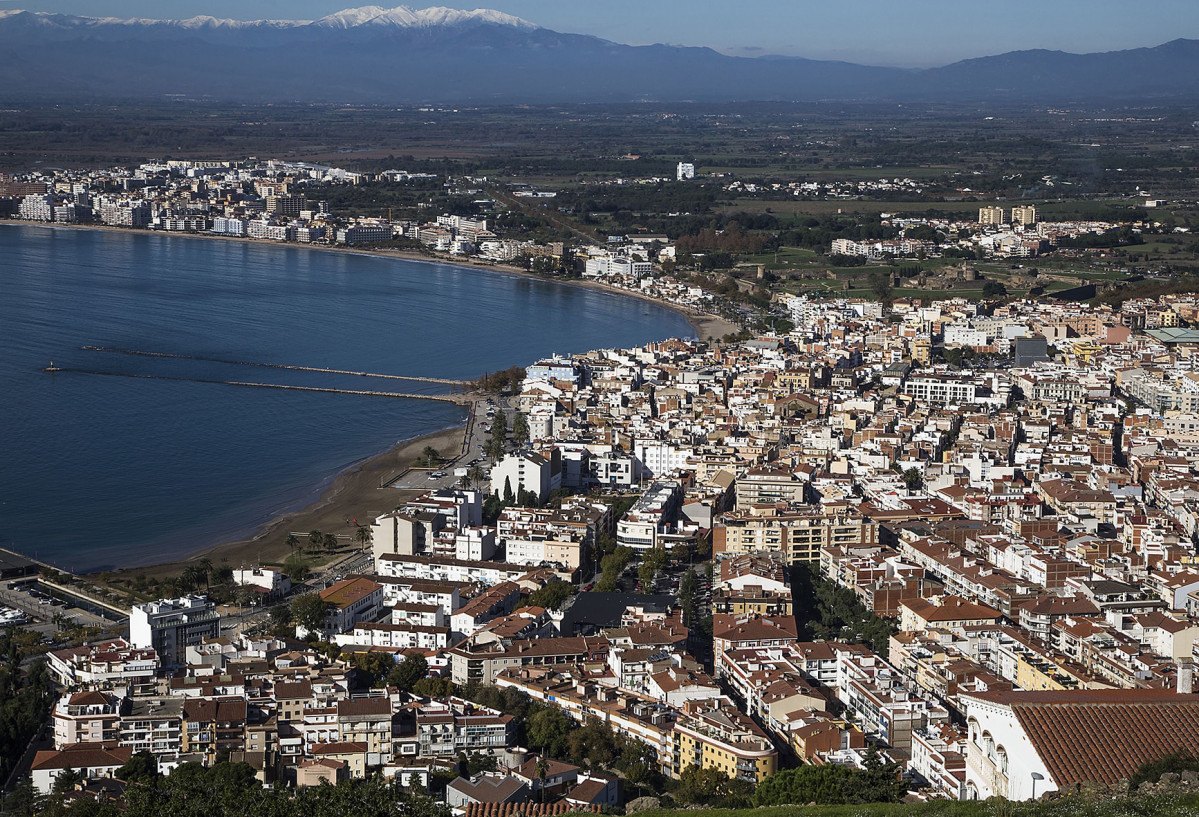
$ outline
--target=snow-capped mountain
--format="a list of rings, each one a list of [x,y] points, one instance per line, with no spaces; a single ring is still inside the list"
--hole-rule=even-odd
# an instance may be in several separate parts
[[[203,16],[182,20],[128,20],[0,10],[0,100],[120,100],[188,96],[234,101],[320,101],[389,104],[419,102],[527,103],[656,100],[797,100],[985,102],[1199,101],[1199,41],[1179,40],[1154,48],[1081,55],[1047,51],[1016,52],[915,71],[793,58],[747,58],[726,56],[709,49],[657,45],[632,47],[584,35],[559,33],[495,10],[366,6],[344,10],[317,20],[239,21]]]
[[[414,9],[402,5],[388,10],[378,6],[366,6],[358,8],[342,10],[315,21],[314,25],[342,29],[365,26],[426,27],[445,26],[482,25],[511,26],[517,28],[531,29],[538,28],[534,24],[511,15],[488,9],[478,9],[467,11],[438,7]]]

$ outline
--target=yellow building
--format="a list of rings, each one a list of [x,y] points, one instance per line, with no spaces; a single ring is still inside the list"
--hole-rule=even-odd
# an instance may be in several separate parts
[[[671,745],[670,773],[677,778],[688,768],[715,769],[729,777],[758,784],[778,770],[778,753],[762,729],[749,717],[727,702],[715,699],[700,701],[689,701],[669,734]]]
[[[931,356],[932,344],[930,339],[926,337],[922,337],[912,340],[910,350],[911,359],[915,362],[921,365],[929,365],[931,361]]]
[[[1034,205],[1013,207],[1011,211],[1011,223],[1015,225],[1031,226],[1037,222],[1037,212]]]
[[[766,504],[725,514],[713,529],[713,547],[716,554],[735,554],[755,552],[781,552],[790,563],[819,562],[821,548],[828,546],[846,547],[877,544],[878,524],[865,518],[854,508],[847,506],[801,506],[788,508],[784,505]]]
[[[979,213],[978,220],[981,225],[988,226],[997,226],[1005,223],[1005,210],[1001,207],[988,206],[979,209]]]

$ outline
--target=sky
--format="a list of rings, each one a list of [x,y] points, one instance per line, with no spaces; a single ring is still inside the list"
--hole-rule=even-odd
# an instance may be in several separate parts
[[[1001,0],[985,3],[974,0],[674,0],[479,0],[473,3],[408,1],[409,6],[442,5],[458,8],[490,7],[557,31],[588,34],[631,45],[658,43],[708,47],[737,56],[783,55],[902,67],[925,67],[1021,49],[1046,48],[1080,53],[1152,46],[1178,38],[1199,38],[1199,0]],[[238,19],[314,19],[351,6],[375,4],[392,7],[386,0],[105,0],[0,0],[0,10],[21,9],[93,16],[180,18],[203,15]]]

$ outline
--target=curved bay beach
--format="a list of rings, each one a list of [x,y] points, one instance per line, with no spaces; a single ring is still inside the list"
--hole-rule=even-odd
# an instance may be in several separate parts
[[[180,558],[169,558],[170,551],[163,552],[159,558],[125,561],[118,556],[111,568],[126,568],[122,572],[143,573],[150,575],[166,575],[178,571],[187,560],[205,556],[217,564],[238,565],[280,561],[289,551],[286,541],[289,532],[297,532],[302,538],[307,531],[315,529],[338,535],[343,545],[347,545],[356,527],[353,522],[364,523],[402,503],[410,494],[392,487],[380,487],[404,469],[427,445],[432,445],[446,455],[455,455],[461,450],[463,428],[446,428],[440,431],[405,440],[378,454],[360,459],[347,467],[339,466],[319,477],[309,477],[308,488],[300,490],[298,500],[284,503],[275,513],[261,517],[268,521],[239,526],[242,531],[253,531],[252,535],[223,533],[219,530],[197,531],[198,535],[180,539],[174,552],[180,554]],[[280,245],[269,242],[201,236],[177,238],[205,238],[208,242],[234,242],[259,246],[253,249],[246,247],[261,262],[264,247],[270,249],[269,259],[275,259],[274,249],[311,249],[323,254],[333,253],[346,255],[392,257],[406,262],[417,261],[451,268],[443,271],[430,271],[439,278],[436,282],[429,280],[428,287],[435,287],[469,274],[465,272],[454,273],[452,269],[472,269],[499,272],[502,277],[518,276],[539,282],[547,280],[542,276],[531,275],[523,270],[484,263],[470,263],[467,259],[431,257],[423,254],[390,250],[371,250]],[[562,292],[561,303],[554,301],[560,309],[578,300],[563,297],[573,287],[638,298],[672,310],[687,318],[695,334],[701,337],[721,336],[737,328],[709,316],[689,314],[687,310],[636,293],[587,281],[552,281],[560,288],[547,290],[541,286],[529,291],[525,285],[501,285],[498,277],[491,286],[520,293],[522,298],[529,297],[528,293]],[[456,376],[478,376],[485,369],[493,370],[511,365],[529,365],[541,352],[530,352],[527,338],[524,345],[510,348],[500,344],[498,348],[489,350],[489,356],[479,359],[476,372],[469,342],[459,349],[451,340],[445,353],[459,362],[452,364]],[[679,334],[678,323],[672,321],[670,328],[653,329],[656,311],[628,313],[628,308],[614,306],[627,300],[608,301],[608,322],[618,315],[633,317],[640,326],[640,342],[657,337],[663,338]],[[607,331],[603,331],[604,320],[597,324],[594,313],[591,317],[591,333],[583,342],[582,349],[575,343],[575,351],[601,346],[632,344],[626,331],[613,331],[609,342]],[[153,248],[173,263],[177,254],[174,241],[155,241]],[[85,228],[132,236],[143,235],[176,238],[153,232],[125,230],[118,228]],[[377,411],[372,408],[374,419],[369,421],[381,436],[385,437],[391,424],[377,416]],[[339,362],[310,361],[319,364],[358,368],[355,362],[347,362],[344,358]],[[561,339],[553,341],[563,333],[560,327],[557,334],[547,334],[545,342],[552,344],[550,348],[561,343]],[[418,479],[404,479],[403,483],[419,489],[425,475],[417,474]],[[58,235],[56,251],[61,252],[61,245],[72,243],[56,229]],[[258,359],[278,359],[277,352],[263,353],[255,349]],[[388,365],[376,358],[373,363],[375,371],[389,371]],[[421,287],[426,281],[423,273],[410,277]],[[139,562],[151,561],[160,563],[152,566],[124,567]],[[287,253],[290,257],[317,258],[315,254]],[[209,251],[190,249],[183,253],[207,255]],[[342,451],[349,454],[342,463],[353,457],[355,447]],[[71,566],[65,559],[51,559],[67,567]],[[312,357],[314,346],[309,342],[307,355]],[[596,302],[585,301],[589,310],[593,310]],[[406,364],[399,364],[401,368],[414,366],[411,361]],[[37,226],[17,222],[18,227]],[[443,358],[442,365],[450,368],[450,364]],[[49,234],[49,230],[42,229],[39,234]],[[159,345],[139,348],[164,348]],[[573,329],[563,337],[574,335]],[[67,228],[72,233],[80,228]],[[317,266],[315,259],[309,266]],[[564,291],[560,284],[568,284]],[[344,403],[351,407],[358,403]],[[621,324],[628,318],[620,317]],[[355,450],[363,451],[359,444]],[[356,268],[361,262],[353,262]]]

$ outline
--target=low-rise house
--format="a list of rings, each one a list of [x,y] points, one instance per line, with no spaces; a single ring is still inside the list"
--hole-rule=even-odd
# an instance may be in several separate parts
[[[492,773],[484,773],[469,780],[459,777],[449,783],[446,789],[446,804],[452,808],[463,808],[470,805],[481,804],[489,804],[494,805],[525,802],[530,798],[530,790],[526,783],[512,776]]]
[[[52,792],[55,782],[62,773],[68,770],[89,778],[111,778],[116,770],[128,762],[132,755],[132,750],[127,747],[106,747],[100,744],[76,744],[60,750],[41,750],[36,753],[30,769],[34,788],[38,794],[48,795]]]
[[[364,577],[351,577],[338,582],[320,592],[319,596],[327,605],[326,619],[319,634],[326,639],[335,634],[350,631],[359,622],[378,620],[381,614],[384,597],[383,585]],[[302,625],[297,625],[296,634],[298,638],[306,638],[311,633]]]

